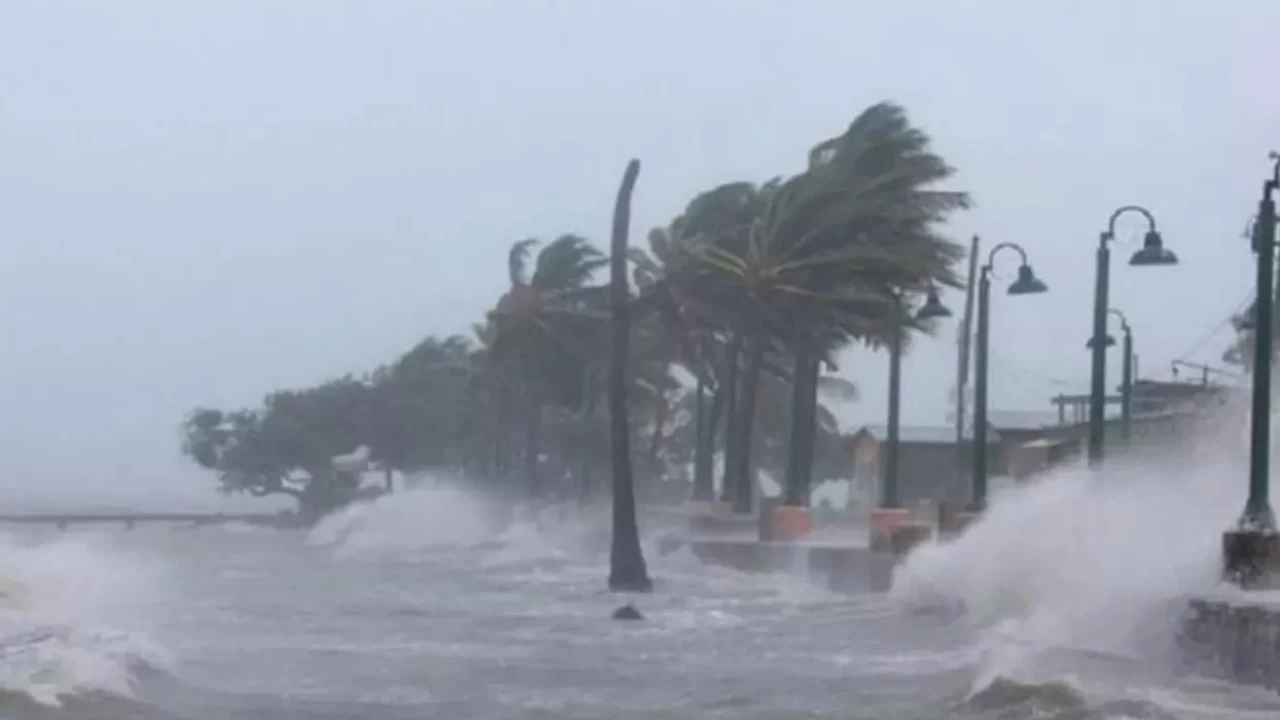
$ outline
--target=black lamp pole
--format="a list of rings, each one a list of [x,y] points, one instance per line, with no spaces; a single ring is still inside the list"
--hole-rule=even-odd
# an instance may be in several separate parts
[[[1106,312],[1119,318],[1124,336],[1123,341],[1123,360],[1121,390],[1121,422],[1122,440],[1127,444],[1131,436],[1132,404],[1132,392],[1133,378],[1136,366],[1136,359],[1133,354],[1133,342],[1131,328],[1125,315],[1117,309],[1111,308]],[[1105,337],[1105,346],[1109,348],[1115,344],[1114,338],[1108,333]],[[1092,337],[1086,342],[1086,347],[1092,351],[1095,342]]]
[[[1017,278],[1008,289],[1008,294],[1015,295],[1041,293],[1047,291],[1047,286],[1035,276],[1028,262],[1024,249],[1015,243],[1000,243],[993,247],[989,253],[987,263],[981,268],[978,293],[975,371],[975,390],[972,463],[971,512],[982,512],[986,505],[988,486],[987,445],[989,323],[990,293],[990,278],[996,254],[1002,250],[1009,249],[1016,251],[1022,259]]]
[[[1097,255],[1093,315],[1090,407],[1088,435],[1088,458],[1091,467],[1099,467],[1103,459],[1105,438],[1106,359],[1106,321],[1108,309],[1110,254],[1109,244],[1115,240],[1115,224],[1119,217],[1129,212],[1138,212],[1146,218],[1148,225],[1142,248],[1134,253],[1130,260],[1130,265],[1141,266],[1170,265],[1178,263],[1176,255],[1164,248],[1162,239],[1156,228],[1155,219],[1149,211],[1139,206],[1131,205],[1118,208],[1110,217],[1107,229],[1100,236]]]
[[[1271,381],[1273,354],[1273,313],[1275,272],[1276,210],[1272,195],[1280,186],[1280,156],[1273,152],[1270,157],[1275,161],[1272,177],[1264,181],[1257,220],[1254,226],[1253,247],[1257,257],[1256,292],[1252,322],[1254,333],[1254,348],[1250,448],[1249,489],[1245,507],[1236,527],[1223,534],[1224,573],[1227,579],[1248,589],[1280,587],[1280,539],[1269,497],[1269,476]]]
[[[900,422],[901,369],[902,342],[904,330],[903,316],[904,310],[901,295],[894,291],[892,307],[893,315],[889,341],[890,361],[887,430],[883,492],[880,508],[901,508],[898,480],[899,476]],[[951,311],[941,304],[936,289],[930,287],[924,304],[916,314],[917,319],[924,320],[951,316]]]
[[[1123,337],[1123,345],[1122,350],[1123,360],[1121,394],[1122,439],[1126,446],[1131,442],[1132,432],[1132,402],[1134,374],[1133,336],[1131,327],[1123,314],[1115,310],[1110,310],[1121,317]]]
[[[899,296],[895,294],[893,311],[894,315],[890,336],[890,356],[887,431],[884,475],[881,507],[896,508],[901,506],[898,488],[898,466],[900,438],[900,396],[901,374],[901,349],[903,330],[903,324],[901,320],[901,302]]]
[[[1277,528],[1269,499],[1269,472],[1273,317],[1276,228],[1276,209],[1272,194],[1280,185],[1280,156],[1271,153],[1275,163],[1272,177],[1264,182],[1254,234],[1254,250],[1257,256],[1254,332],[1255,336],[1251,420],[1249,494],[1239,527],[1273,531]]]

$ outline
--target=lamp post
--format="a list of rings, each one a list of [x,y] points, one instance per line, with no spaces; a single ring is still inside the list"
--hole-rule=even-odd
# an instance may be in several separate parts
[[[1088,457],[1091,468],[1100,466],[1104,455],[1106,379],[1105,350],[1106,320],[1108,312],[1110,253],[1109,244],[1115,240],[1115,224],[1119,217],[1130,212],[1140,213],[1147,219],[1148,227],[1142,247],[1131,256],[1129,265],[1150,266],[1172,265],[1178,262],[1176,255],[1165,248],[1152,214],[1143,207],[1131,205],[1119,208],[1111,215],[1107,228],[1100,236],[1097,253],[1093,315],[1090,408],[1088,436]]]
[[[894,316],[889,341],[890,361],[887,430],[883,493],[880,507],[885,508],[899,508],[901,504],[898,485],[900,433],[901,356],[903,333],[903,311],[901,295],[893,293],[893,310]],[[918,321],[952,316],[951,311],[942,304],[935,288],[930,287],[925,302],[915,316]]]
[[[995,256],[1004,249],[1011,249],[1019,254],[1021,261],[1016,280],[1008,287],[1008,295],[1038,294],[1047,291],[1047,285],[1035,276],[1028,262],[1025,250],[1017,243],[1000,243],[991,249],[987,262],[980,271],[977,318],[972,473],[971,503],[970,512],[981,513],[986,504],[988,479],[987,456],[988,355],[989,349],[990,279]]]
[[[898,482],[899,476],[901,361],[904,326],[904,309],[901,294],[892,292],[892,320],[889,337],[890,364],[887,433],[885,444],[881,495],[879,505],[871,511],[871,546],[873,550],[889,550],[894,546],[893,535],[909,518],[909,514],[901,505]],[[941,302],[935,287],[928,288],[925,302],[915,316],[918,321],[951,316],[951,312]]]
[[[1264,181],[1253,236],[1253,249],[1257,255],[1256,286],[1253,320],[1255,338],[1254,347],[1250,446],[1249,491],[1244,511],[1235,530],[1225,533],[1223,541],[1225,572],[1229,579],[1247,587],[1274,586],[1280,578],[1280,541],[1269,497],[1270,414],[1273,331],[1273,317],[1276,227],[1276,209],[1272,195],[1280,186],[1280,156],[1273,152],[1270,157],[1275,161],[1272,177]]]
[[[1116,316],[1120,321],[1123,334],[1123,342],[1122,353],[1123,361],[1121,387],[1121,429],[1122,439],[1127,446],[1131,438],[1132,412],[1132,392],[1133,380],[1136,362],[1134,357],[1132,332],[1126,316],[1120,311],[1114,308],[1108,308],[1108,314]],[[1115,345],[1115,339],[1108,333],[1105,337],[1105,346],[1109,348]],[[1094,345],[1092,336],[1086,343],[1086,347],[1092,349]]]
[[[1109,309],[1109,313],[1115,315],[1120,319],[1123,336],[1122,355],[1123,359],[1121,391],[1121,433],[1122,439],[1126,446],[1130,443],[1132,432],[1132,420],[1133,366],[1133,340],[1132,329],[1125,315],[1117,309]]]

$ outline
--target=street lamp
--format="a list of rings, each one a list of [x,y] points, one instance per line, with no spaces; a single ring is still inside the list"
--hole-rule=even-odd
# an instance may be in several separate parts
[[[1016,280],[1010,285],[1007,292],[1011,295],[1039,294],[1047,291],[1047,285],[1035,276],[1028,262],[1025,250],[1017,243],[1000,243],[991,249],[987,262],[981,269],[978,294],[974,409],[971,512],[981,512],[985,507],[987,492],[987,423],[990,279],[994,258],[1000,250],[1009,249],[1016,251],[1021,259]]]
[[[898,477],[900,433],[901,354],[903,330],[903,309],[901,296],[896,292],[892,294],[894,317],[889,342],[890,360],[888,412],[884,481],[881,508],[899,508],[901,504],[898,489]],[[936,288],[929,287],[925,302],[915,316],[919,321],[952,316],[952,312],[941,303]]]
[[[1105,401],[1106,389],[1105,342],[1109,287],[1110,252],[1109,244],[1115,240],[1115,225],[1118,218],[1127,212],[1138,212],[1146,218],[1148,225],[1142,248],[1133,253],[1128,264],[1136,266],[1160,266],[1177,264],[1178,260],[1174,253],[1165,248],[1152,214],[1144,208],[1130,205],[1119,208],[1111,215],[1107,229],[1100,235],[1097,257],[1091,350],[1092,354],[1088,455],[1090,466],[1100,466],[1104,453],[1105,431]]]
[[[1269,157],[1275,162],[1272,177],[1264,181],[1253,236],[1253,249],[1257,255],[1256,290],[1253,318],[1254,334],[1254,350],[1251,418],[1249,485],[1248,498],[1237,528],[1224,534],[1223,543],[1225,571],[1228,578],[1245,586],[1272,585],[1280,578],[1280,537],[1277,533],[1274,514],[1269,500],[1270,406],[1273,333],[1273,317],[1276,228],[1276,208],[1272,195],[1280,186],[1280,156],[1273,151]]]
[[[1125,315],[1120,311],[1114,308],[1109,308],[1107,313],[1117,317],[1120,321],[1123,334],[1123,359],[1121,389],[1121,427],[1122,439],[1127,445],[1131,438],[1132,414],[1132,400],[1133,376],[1135,368],[1132,331]],[[1115,346],[1115,338],[1107,333],[1104,345],[1108,348]],[[1086,342],[1086,347],[1092,349],[1094,344],[1092,337]]]

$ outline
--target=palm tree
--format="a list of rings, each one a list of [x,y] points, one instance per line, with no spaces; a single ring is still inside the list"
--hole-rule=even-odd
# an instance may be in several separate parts
[[[840,316],[834,324],[794,322],[789,326],[798,333],[792,344],[797,350],[797,373],[808,354],[830,352],[851,341],[874,346],[886,344],[895,327],[931,331],[932,325],[922,325],[904,313],[912,298],[939,284],[957,285],[954,267],[962,258],[962,247],[937,233],[936,227],[953,211],[969,205],[966,194],[930,189],[935,184],[950,177],[954,170],[930,150],[929,136],[911,126],[901,108],[882,103],[861,114],[842,135],[819,144],[811,154],[809,175],[838,186],[875,188],[861,194],[870,212],[849,217],[849,237],[868,246],[867,273],[853,267],[844,281],[856,288],[868,287],[888,299],[876,312]],[[804,404],[792,433],[794,465],[788,476],[788,504],[807,504],[812,462],[812,423],[813,387],[796,388],[795,401]]]
[[[714,378],[716,334],[714,318],[698,312],[692,298],[686,291],[692,257],[680,244],[686,242],[687,216],[680,216],[667,227],[651,230],[648,237],[649,249],[629,248],[629,255],[634,267],[634,277],[639,293],[636,306],[644,321],[658,360],[680,365],[693,375],[695,380],[694,411],[696,422],[695,466],[692,501],[709,501],[713,499],[714,437],[724,399]],[[707,407],[708,393],[720,400]],[[651,450],[656,450],[657,432],[655,432]],[[667,384],[671,392],[678,390],[677,384]],[[661,423],[656,423],[655,430],[661,429]],[[670,411],[669,402],[663,409]]]
[[[629,442],[627,391],[629,376],[627,370],[631,329],[629,310],[631,301],[627,278],[627,249],[631,197],[639,171],[639,160],[632,160],[628,164],[618,192],[613,221],[610,251],[610,283],[609,288],[612,330],[608,395],[610,415],[611,465],[613,477],[611,565],[609,584],[610,591],[648,592],[652,588],[640,543],[636,512]]]
[[[604,288],[588,284],[595,273],[609,261],[586,240],[576,235],[562,235],[539,251],[532,273],[527,270],[532,250],[539,243],[534,238],[515,243],[507,256],[510,287],[488,316],[492,329],[488,349],[495,361],[519,380],[525,436],[523,454],[526,481],[531,494],[541,494],[538,471],[543,406],[548,403],[572,407],[581,406],[583,372],[591,353],[593,340],[607,319],[599,309]]]
[[[953,210],[968,206],[967,194],[928,189],[953,174],[952,168],[929,150],[929,137],[909,124],[900,107],[882,102],[859,115],[842,135],[817,146],[810,167],[799,175],[744,192],[755,197],[758,213],[746,228],[709,237],[693,249],[713,272],[701,286],[709,301],[719,302],[733,329],[745,339],[740,382],[738,432],[744,443],[733,472],[737,478],[749,477],[751,426],[762,361],[771,344],[779,341],[793,354],[798,406],[794,407],[796,454],[786,500],[796,505],[807,500],[807,471],[812,459],[812,417],[819,359],[848,341],[864,336],[869,323],[882,323],[895,306],[885,287],[920,292],[931,283],[957,284],[951,266],[961,258],[962,248],[938,234],[934,227]],[[735,510],[750,511],[750,498],[739,498]]]
[[[742,387],[738,381],[745,339],[733,303],[725,303],[708,285],[715,279],[713,270],[699,251],[720,243],[731,244],[744,242],[754,220],[759,217],[778,184],[773,182],[760,186],[745,182],[728,183],[696,196],[666,230],[656,231],[649,236],[654,270],[648,273],[661,278],[652,284],[648,295],[656,299],[653,304],[668,336],[681,339],[681,358],[702,386],[702,394],[712,387],[711,407],[703,410],[702,451],[695,461],[695,500],[711,499],[714,439],[722,411],[725,415],[725,455],[722,500],[734,499],[739,508],[750,505],[750,487],[743,482],[750,454],[745,452],[750,434],[749,419],[740,411]]]
[[[455,335],[443,338],[429,336],[389,366],[378,368],[369,378],[372,426],[370,439],[374,458],[387,471],[432,466],[463,466],[467,459],[467,440],[471,433],[464,420],[466,412],[474,406],[475,400],[470,391],[476,369],[472,366],[473,348],[468,339]]]

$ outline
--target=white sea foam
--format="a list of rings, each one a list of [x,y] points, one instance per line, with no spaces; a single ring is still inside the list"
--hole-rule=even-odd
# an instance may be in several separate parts
[[[1030,485],[1011,489],[995,499],[981,520],[952,542],[924,546],[910,556],[895,578],[894,598],[910,605],[962,606],[970,620],[984,629],[978,687],[1000,676],[1023,682],[1037,682],[1035,658],[1056,649],[1071,648],[1142,657],[1167,650],[1176,617],[1188,595],[1213,591],[1220,583],[1221,533],[1236,521],[1245,500],[1247,469],[1234,424],[1217,423],[1218,432],[1203,434],[1192,458],[1153,455],[1110,459],[1101,473],[1077,466],[1057,471]]]
[[[395,552],[469,546],[480,543],[493,537],[494,525],[483,501],[469,493],[441,482],[425,484],[416,488],[382,496],[372,501],[355,504],[323,519],[309,532],[308,543],[333,547],[343,556],[371,553]]]
[[[57,705],[59,697],[96,690],[127,696],[131,692],[135,668],[141,663],[160,669],[170,662],[161,647],[145,633],[147,619],[140,609],[158,593],[158,574],[144,559],[110,547],[110,543],[97,536],[76,533],[61,535],[47,542],[23,542],[11,537],[0,537],[0,570],[5,598],[0,604],[0,689],[27,694],[38,702]]]

